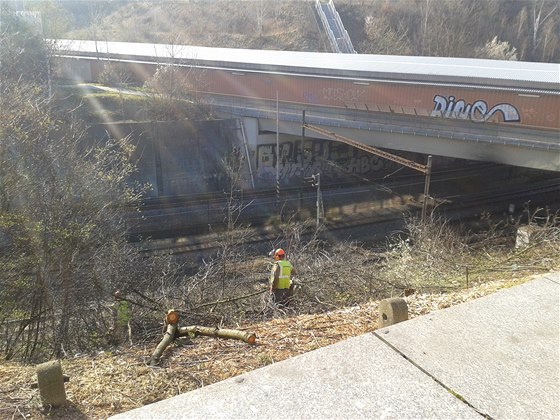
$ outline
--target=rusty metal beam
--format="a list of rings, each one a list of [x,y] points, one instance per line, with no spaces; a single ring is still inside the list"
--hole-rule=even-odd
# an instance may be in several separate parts
[[[382,150],[353,140],[329,131],[320,127],[308,124],[303,124],[303,128],[305,128],[323,135],[334,140],[347,144],[367,152],[416,170],[426,175],[429,170],[427,165],[423,165]]]

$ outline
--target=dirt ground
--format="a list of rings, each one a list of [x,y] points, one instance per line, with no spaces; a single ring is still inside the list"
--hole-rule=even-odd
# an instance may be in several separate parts
[[[98,353],[77,355],[62,361],[63,372],[71,377],[66,386],[68,407],[56,409],[42,408],[38,390],[31,387],[36,380],[36,367],[10,362],[0,362],[0,419],[38,419],[55,418],[78,419],[104,419],[110,416],[183,393],[237,375],[355,336],[370,332],[376,328],[378,302],[371,302],[364,305],[345,308],[321,314],[292,316],[288,314],[270,321],[251,325],[222,326],[254,332],[257,336],[257,344],[252,346],[240,341],[199,337],[188,340],[180,340],[165,351],[159,367],[150,367],[147,363],[158,342],[138,344]],[[526,281],[531,277],[510,278],[506,280],[497,280],[449,293],[413,294],[406,298],[411,318],[468,301]]]

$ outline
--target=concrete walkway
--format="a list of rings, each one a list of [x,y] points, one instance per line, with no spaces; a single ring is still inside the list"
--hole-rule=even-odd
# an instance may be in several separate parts
[[[237,419],[396,418],[400,419],[439,418],[552,419],[560,418],[560,384],[559,339],[560,273],[554,273],[492,295],[391,326],[323,348],[166,400],[115,416],[110,419],[159,419],[218,418]]]

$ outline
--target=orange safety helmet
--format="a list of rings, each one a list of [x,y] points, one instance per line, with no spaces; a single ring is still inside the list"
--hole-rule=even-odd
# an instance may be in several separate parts
[[[281,259],[285,258],[285,251],[283,249],[279,248],[275,250],[274,255],[275,259]]]

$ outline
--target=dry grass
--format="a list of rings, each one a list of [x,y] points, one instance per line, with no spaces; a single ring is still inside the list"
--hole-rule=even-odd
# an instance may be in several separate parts
[[[378,307],[375,296],[398,296],[406,293],[410,318],[469,301],[524,282],[539,274],[560,271],[560,232],[556,224],[541,231],[535,243],[515,250],[511,237],[487,235],[465,254],[456,237],[436,226],[439,230],[432,230],[427,240],[403,240],[388,258],[359,247],[352,247],[330,254],[314,251],[318,256],[306,268],[301,260],[299,266],[305,269],[306,288],[301,289],[294,305],[284,313],[269,313],[266,321],[223,326],[254,332],[257,336],[257,343],[254,347],[238,341],[202,337],[179,341],[165,351],[159,367],[154,368],[147,365],[158,340],[128,347],[122,347],[96,354],[79,355],[63,360],[63,371],[72,378],[66,387],[70,405],[64,409],[48,410],[42,409],[38,391],[30,387],[36,380],[35,367],[12,362],[0,362],[0,418],[46,418],[99,419],[164,399],[325,346],[372,331],[376,328]],[[338,308],[321,312],[321,308],[334,308],[339,301],[335,292],[339,289],[369,295],[371,300],[363,299],[361,303]],[[382,295],[374,286],[363,292],[368,277],[386,276],[395,280]],[[325,279],[331,279],[337,287],[323,297],[319,292],[327,288]],[[330,299],[329,303],[314,306],[314,313],[309,313],[316,297]],[[437,271],[444,281],[433,284],[431,271]],[[459,269],[464,264],[471,266],[468,284],[466,273]],[[449,250],[459,249],[455,256],[442,254],[442,249]],[[404,270],[408,274],[401,280],[395,277]],[[319,287],[311,287],[322,279]],[[344,262],[336,260],[342,256]]]
[[[164,354],[160,367],[152,368],[146,364],[157,342],[91,355],[79,355],[63,361],[63,371],[72,377],[66,388],[70,404],[66,409],[46,410],[41,408],[38,390],[29,387],[36,380],[35,367],[6,362],[0,364],[0,418],[18,418],[39,419],[46,418],[99,419],[167,398],[307,352],[348,338],[366,333],[374,330],[377,322],[377,301],[315,315],[287,316],[258,324],[233,326],[257,333],[257,345],[251,347],[242,342],[201,337],[169,347]],[[411,318],[458,304],[492,293],[499,289],[522,283],[532,277],[523,275],[518,277],[510,275],[503,278],[448,293],[431,293],[413,294],[407,297]]]

